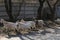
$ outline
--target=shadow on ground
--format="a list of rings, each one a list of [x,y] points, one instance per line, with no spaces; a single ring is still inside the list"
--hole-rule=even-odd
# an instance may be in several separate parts
[[[35,37],[37,35],[35,34],[40,34],[45,35],[47,33],[51,33],[49,32],[48,32],[44,30],[45,31],[39,32],[41,33],[37,32],[31,32],[27,34],[21,35],[23,34],[12,35],[8,35],[10,36],[6,38],[18,37],[22,40],[25,40],[24,37],[31,40],[35,40],[32,38],[28,36],[32,36]]]

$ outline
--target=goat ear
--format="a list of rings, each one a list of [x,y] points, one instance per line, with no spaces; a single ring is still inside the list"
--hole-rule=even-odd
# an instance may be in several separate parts
[[[25,22],[24,19],[21,19],[21,22]]]
[[[1,19],[0,22],[2,23],[4,20],[5,19]]]
[[[2,18],[0,22],[3,23],[5,23],[8,22],[3,19]]]

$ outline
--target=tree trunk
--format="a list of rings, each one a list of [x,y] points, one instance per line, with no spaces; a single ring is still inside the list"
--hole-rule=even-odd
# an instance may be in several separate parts
[[[53,20],[54,14],[54,12],[50,4],[49,5],[49,1],[47,1],[47,3],[51,12],[51,20]]]
[[[24,2],[24,0],[21,1],[23,2],[19,3],[19,8],[18,12],[15,16],[14,18],[17,22],[17,18],[20,14],[21,8]]]
[[[12,21],[13,23],[14,19],[12,13],[12,5],[11,0],[4,0],[6,11],[9,17],[9,21]]]
[[[40,5],[38,9],[37,19],[42,19],[42,11],[43,5],[45,1],[46,0],[41,1],[43,0],[39,0],[39,3]]]
[[[56,19],[55,11],[55,7],[57,3],[59,0],[57,0],[55,4],[54,3],[53,8],[50,6],[52,5],[50,5],[48,0],[46,0],[47,3],[50,9],[51,13],[51,19],[52,21]]]
[[[38,16],[37,14],[38,19],[42,19],[42,15],[41,14],[43,6],[43,3],[38,9]]]

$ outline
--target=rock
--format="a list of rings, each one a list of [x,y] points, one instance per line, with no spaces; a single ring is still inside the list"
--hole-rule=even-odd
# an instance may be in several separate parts
[[[53,33],[55,33],[55,30],[50,28],[47,28],[46,31]]]
[[[0,40],[10,40],[8,38],[2,37],[1,36]]]
[[[57,38],[58,36],[59,38],[60,34],[56,34]]]
[[[13,37],[9,39],[10,38],[1,37],[0,40],[23,40],[21,38],[17,37]]]
[[[23,40],[19,37],[13,37],[8,40]]]
[[[60,29],[57,29],[56,27],[55,32],[56,34],[60,34]]]
[[[40,30],[38,32],[40,33],[45,30]]]
[[[58,29],[60,29],[60,27],[55,27]]]
[[[0,37],[8,37],[8,35],[4,34],[0,34]]]

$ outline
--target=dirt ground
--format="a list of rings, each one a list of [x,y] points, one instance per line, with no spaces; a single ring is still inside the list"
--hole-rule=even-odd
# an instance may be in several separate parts
[[[39,30],[38,32],[34,32],[24,35],[20,35],[22,34],[13,36],[4,35],[0,35],[0,40],[60,40],[60,28],[59,30],[60,27],[57,28],[59,29],[53,29],[49,28],[50,31],[51,30],[50,32],[47,31],[48,29],[44,30]]]

